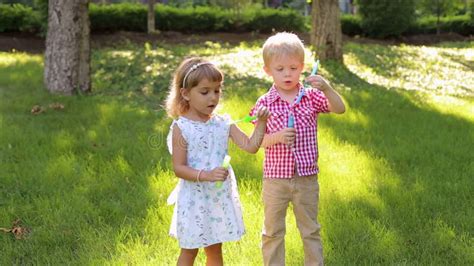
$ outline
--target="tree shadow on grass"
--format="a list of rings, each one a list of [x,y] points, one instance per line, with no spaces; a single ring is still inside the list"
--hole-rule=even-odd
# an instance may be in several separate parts
[[[85,96],[64,97],[47,93],[42,84],[42,68],[40,62],[18,64],[8,69],[10,76],[3,84],[10,84],[8,89],[0,89],[1,95],[8,99],[8,104],[2,106],[2,125],[10,130],[1,132],[2,165],[0,170],[8,176],[0,186],[1,209],[0,222],[6,225],[19,216],[32,231],[29,240],[15,243],[13,239],[2,238],[0,243],[5,251],[2,260],[6,263],[68,264],[72,262],[80,264],[109,261],[133,261],[136,252],[147,257],[141,260],[164,262],[162,257],[165,253],[170,264],[175,260],[168,255],[178,253],[178,246],[168,235],[172,207],[165,204],[166,197],[171,191],[177,179],[171,172],[171,160],[165,143],[171,119],[166,118],[162,106],[172,72],[182,58],[159,49],[152,51],[123,49],[106,51],[93,55],[93,94]],[[261,92],[242,93],[262,80],[228,74],[230,97],[242,97],[243,102],[250,107]],[[253,183],[261,183],[261,164],[249,163],[247,153],[240,152],[232,159],[239,176],[250,176]],[[29,111],[32,105],[39,104],[45,107],[54,102],[60,102],[65,106],[64,110],[49,110],[34,117]],[[152,73],[142,73],[147,66],[152,66]],[[166,249],[155,245],[167,243]],[[30,83],[36,84],[33,91]],[[30,73],[23,77],[20,73]]]
[[[369,192],[361,195],[335,193],[338,188],[332,188],[324,196],[328,205],[322,207],[324,215],[332,222],[324,222],[329,248],[327,252],[335,263],[370,263],[471,264],[473,261],[471,241],[474,227],[472,208],[474,192],[471,179],[473,169],[472,158],[474,124],[464,118],[440,113],[418,101],[422,96],[413,92],[406,92],[399,88],[389,90],[366,82],[343,66],[333,63],[324,66],[338,82],[337,86],[349,88],[343,95],[349,107],[345,115],[350,117],[351,113],[364,118],[352,120],[323,117],[320,124],[343,145],[353,145],[362,151],[373,160],[371,177],[366,179],[369,183],[364,185]],[[355,253],[360,256],[354,261],[352,257]]]
[[[376,73],[383,76],[388,77],[392,76],[398,66],[405,64],[407,57],[414,58],[418,56],[416,52],[412,51],[405,51],[401,52],[398,46],[388,46],[375,44],[371,45],[353,45],[350,43],[344,47],[345,53],[350,53],[356,55],[359,60],[365,65],[369,67]]]
[[[471,71],[474,71],[474,60],[466,60],[465,56],[459,55],[455,55],[445,52],[444,52],[439,53],[443,56],[448,58],[452,61],[465,67]],[[470,91],[474,90],[472,87]]]
[[[37,63],[17,63],[13,66],[0,67],[0,73],[12,73],[0,86],[0,95],[2,95],[0,145],[0,171],[2,175],[0,186],[0,226],[7,227],[18,217],[32,230],[27,239],[18,241],[5,235],[0,235],[0,244],[2,248],[2,264],[87,264],[93,261],[99,262],[112,261],[124,251],[123,247],[130,243],[141,242],[146,247],[146,241],[154,242],[164,235],[148,234],[152,223],[159,228],[168,227],[169,221],[158,215],[150,214],[154,206],[163,206],[172,187],[171,180],[159,177],[169,168],[168,152],[164,141],[169,125],[162,112],[153,111],[154,104],[147,102],[136,102],[136,98],[117,97],[101,94],[86,96],[64,97],[47,93],[41,84],[33,84],[41,81],[42,67]],[[33,115],[29,111],[33,104],[40,104],[47,109],[44,113]],[[48,109],[48,103],[59,102],[66,107],[62,110]],[[31,74],[20,77],[19,72]],[[159,179],[162,186],[155,187]],[[154,143],[149,142],[155,136]]]

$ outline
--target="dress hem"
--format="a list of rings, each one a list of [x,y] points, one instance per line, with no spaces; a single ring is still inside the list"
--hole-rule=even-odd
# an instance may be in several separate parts
[[[209,243],[204,246],[204,245],[189,247],[181,246],[180,244],[180,248],[189,249],[195,249],[207,247],[215,244],[222,243],[226,242],[237,241],[241,240],[242,236],[246,233],[245,232],[241,235],[239,236],[234,238],[230,238],[224,239],[220,241],[216,241],[212,242]],[[174,238],[176,238],[179,242],[179,240],[176,235],[170,234],[169,235]]]

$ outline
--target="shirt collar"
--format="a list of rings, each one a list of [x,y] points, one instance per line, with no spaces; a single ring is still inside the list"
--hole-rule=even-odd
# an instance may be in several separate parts
[[[268,98],[269,104],[271,104],[278,99],[282,99],[281,98],[275,86],[275,84],[273,84],[268,93]],[[299,91],[297,95],[299,95],[300,94],[302,89],[304,90],[305,89],[303,85],[300,82],[299,84]],[[304,92],[303,97],[306,97],[306,93],[305,94]]]

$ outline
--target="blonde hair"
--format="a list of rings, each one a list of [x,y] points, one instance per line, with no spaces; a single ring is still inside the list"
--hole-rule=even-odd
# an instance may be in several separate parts
[[[298,58],[304,64],[304,56],[305,56],[303,43],[300,38],[296,35],[292,33],[285,32],[281,32],[272,36],[267,39],[263,46],[263,58],[265,66],[269,65],[272,59],[276,58],[283,55],[290,56],[294,56]]]
[[[166,109],[168,116],[175,118],[187,112],[189,108],[189,103],[183,97],[181,93],[181,88],[188,89],[188,90],[198,85],[201,80],[206,79],[212,82],[223,82],[224,77],[222,72],[213,64],[210,62],[198,57],[191,57],[183,61],[176,70],[172,81],[169,88],[169,92],[166,101]]]

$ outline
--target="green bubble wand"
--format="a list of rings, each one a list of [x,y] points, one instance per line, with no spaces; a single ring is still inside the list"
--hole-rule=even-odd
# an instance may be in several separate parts
[[[221,165],[221,167],[228,169],[230,165],[230,163],[231,157],[229,155],[225,155],[223,162]],[[215,183],[215,187],[217,188],[221,188],[223,184],[223,182],[222,181],[218,181]]]
[[[235,124],[243,122],[251,122],[257,119],[257,117],[255,116],[246,115],[246,116],[240,119],[232,121],[232,122],[230,123]]]

